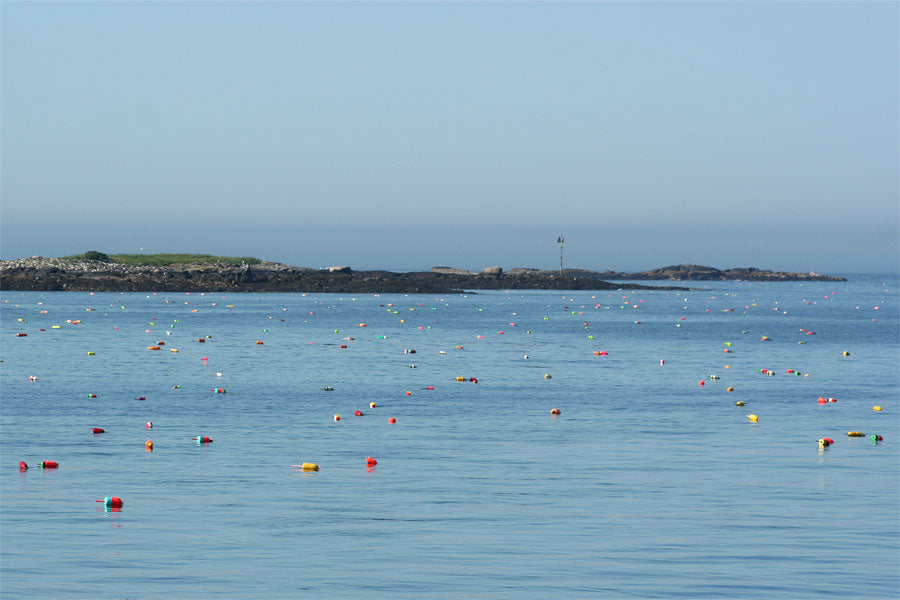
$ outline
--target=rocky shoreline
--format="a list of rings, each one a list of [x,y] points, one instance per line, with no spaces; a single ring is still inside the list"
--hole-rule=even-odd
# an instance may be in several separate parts
[[[734,279],[735,270],[720,271],[705,267],[680,271],[674,267],[638,274],[568,270],[561,273],[543,270],[520,268],[505,272],[499,267],[491,267],[478,273],[447,267],[436,267],[427,272],[356,271],[348,267],[332,267],[320,270],[271,262],[238,266],[222,263],[163,266],[135,266],[117,263],[34,257],[0,261],[0,290],[45,291],[183,292],[190,291],[224,292],[395,293],[456,293],[469,290],[521,289],[566,290],[655,289],[688,289],[674,286],[647,286],[631,283],[611,283],[606,279],[691,280]],[[753,276],[740,279],[763,280],[814,280],[843,281],[834,277],[776,273],[754,270],[739,270]]]

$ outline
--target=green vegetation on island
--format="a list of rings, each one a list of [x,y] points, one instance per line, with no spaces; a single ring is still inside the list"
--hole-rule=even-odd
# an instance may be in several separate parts
[[[168,253],[146,254],[108,254],[94,250],[90,250],[82,254],[62,257],[65,260],[76,260],[93,261],[140,266],[169,266],[183,264],[224,264],[238,266],[245,264],[250,265],[261,264],[261,260],[254,257],[237,257],[219,256],[204,254],[176,254]]]

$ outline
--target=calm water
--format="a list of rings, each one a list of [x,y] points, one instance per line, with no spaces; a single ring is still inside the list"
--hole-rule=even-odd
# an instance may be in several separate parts
[[[897,276],[854,276],[849,283],[713,283],[691,292],[487,292],[469,296],[2,293],[2,488],[2,598],[809,598],[836,597],[897,598],[900,593],[900,452]],[[93,500],[112,495],[125,499],[121,512],[108,512]],[[845,435],[851,429],[884,436],[883,443]],[[319,473],[291,468],[302,461],[319,463]],[[60,469],[40,471],[41,460],[58,460]],[[198,447],[192,436],[213,437],[214,443]],[[824,436],[837,442],[822,451],[816,442]],[[838,400],[819,406],[819,395]]]

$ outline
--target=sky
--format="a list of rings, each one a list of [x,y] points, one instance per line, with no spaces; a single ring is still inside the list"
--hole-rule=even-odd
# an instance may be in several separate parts
[[[426,270],[437,264],[479,270],[488,266],[558,268],[561,234],[565,267],[635,271],[685,263],[828,273],[897,272],[900,267],[899,2],[39,2],[4,1],[0,3],[0,249],[3,259],[83,253],[194,252],[259,258],[310,267],[349,265],[355,269]]]

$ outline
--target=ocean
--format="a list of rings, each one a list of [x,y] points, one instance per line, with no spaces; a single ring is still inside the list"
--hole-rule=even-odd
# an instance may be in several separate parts
[[[0,597],[5,599],[354,598],[553,598],[900,598],[900,312],[897,275],[850,275],[848,283],[683,282],[691,291],[637,290],[578,292],[507,290],[452,295],[135,293],[0,292]],[[121,510],[94,500],[121,497]],[[304,462],[319,464],[318,472],[294,467]],[[40,468],[40,461],[57,461],[58,469]]]

